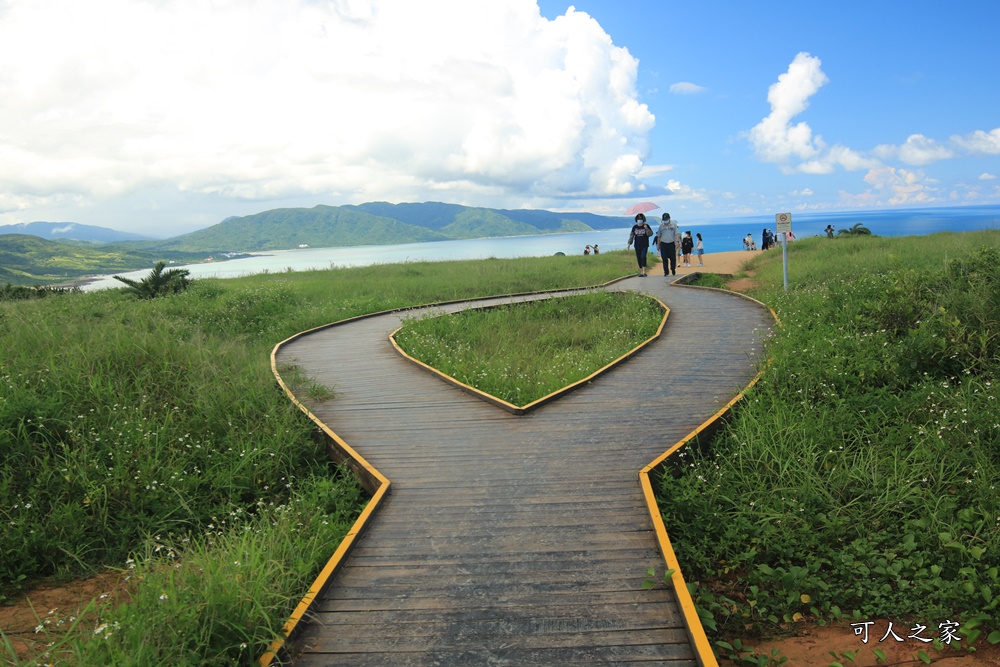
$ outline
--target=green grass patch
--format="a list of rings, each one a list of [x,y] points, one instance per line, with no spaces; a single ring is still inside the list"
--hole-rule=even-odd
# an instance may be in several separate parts
[[[725,279],[720,275],[712,273],[703,273],[698,276],[696,280],[687,283],[694,286],[706,287],[720,289],[725,288]]]
[[[965,643],[1000,625],[1000,404],[997,377],[1000,361],[1000,233],[993,231],[890,239],[869,237],[801,240],[789,247],[790,290],[783,292],[780,256],[761,256],[754,261],[759,287],[751,294],[774,308],[781,321],[766,345],[769,358],[760,381],[737,408],[733,420],[704,453],[690,452],[677,476],[667,476],[658,491],[662,514],[707,627],[718,639],[776,631],[802,618],[921,622],[935,631],[944,620],[960,621]]]
[[[589,376],[630,351],[655,334],[663,318],[663,308],[657,301],[636,293],[624,292],[593,292],[580,295],[464,311],[454,314],[410,320],[395,336],[397,343],[411,356],[466,384],[517,406],[523,406]]]

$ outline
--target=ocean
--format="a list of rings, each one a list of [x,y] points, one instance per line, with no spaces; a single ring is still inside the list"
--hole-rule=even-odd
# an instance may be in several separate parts
[[[269,273],[422,261],[472,260],[477,259],[582,254],[585,246],[597,244],[604,251],[625,249],[632,220],[625,219],[621,229],[561,234],[416,243],[326,248],[307,248],[254,254],[249,258],[172,266],[187,269],[192,278],[237,277],[265,272]],[[821,235],[828,224],[839,230],[860,223],[879,236],[925,235],[940,232],[958,232],[1000,228],[1000,205],[909,209],[893,209],[836,213],[792,213],[792,230],[796,238]],[[678,219],[680,230],[703,234],[706,253],[743,250],[743,237],[750,233],[760,248],[763,228],[775,229],[775,219],[772,215],[738,217],[705,221]],[[123,286],[110,275],[95,277],[84,286],[84,291]],[[134,279],[140,279],[148,275],[148,269],[119,274]],[[654,228],[658,210],[649,215]]]

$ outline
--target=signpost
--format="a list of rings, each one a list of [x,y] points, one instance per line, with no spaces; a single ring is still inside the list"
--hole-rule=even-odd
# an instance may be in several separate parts
[[[785,213],[780,213],[776,214],[776,232],[781,241],[783,252],[784,289],[787,293],[788,287],[788,257],[787,252],[788,236],[792,231],[792,214],[789,212]]]

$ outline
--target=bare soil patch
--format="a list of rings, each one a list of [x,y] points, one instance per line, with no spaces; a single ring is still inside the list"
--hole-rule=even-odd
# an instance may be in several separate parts
[[[893,622],[894,632],[904,639],[899,643],[890,636],[880,641],[888,626],[888,619],[874,620],[866,644],[854,634],[854,629],[848,624],[829,625],[821,627],[814,624],[802,624],[795,636],[749,643],[758,654],[769,654],[773,648],[789,659],[783,664],[789,667],[829,667],[835,660],[847,667],[874,667],[878,664],[873,650],[878,649],[885,653],[886,661],[881,665],[925,665],[916,652],[923,650],[936,667],[1000,667],[1000,645],[991,645],[981,638],[974,652],[968,652],[964,640],[954,642],[940,653],[915,639],[907,639],[911,626]],[[843,655],[844,651],[856,653],[854,662],[849,662]],[[929,630],[923,635],[932,638],[938,635]],[[838,657],[834,658],[830,653],[835,652]],[[719,661],[725,667],[727,661]]]
[[[41,625],[48,632],[58,632],[69,627],[83,615],[83,619],[77,627],[90,632],[95,625],[98,610],[128,593],[124,574],[117,572],[107,572],[92,577],[61,584],[42,584],[11,603],[0,606],[0,627],[21,660],[27,660],[40,654],[51,640],[42,632],[35,631]],[[92,602],[94,607],[88,609]]]

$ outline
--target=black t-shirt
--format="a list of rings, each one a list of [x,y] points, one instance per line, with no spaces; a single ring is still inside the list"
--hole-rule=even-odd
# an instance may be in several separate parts
[[[643,245],[648,246],[649,240],[650,229],[647,224],[634,224],[631,230],[631,235],[633,238],[634,245],[639,246]]]

